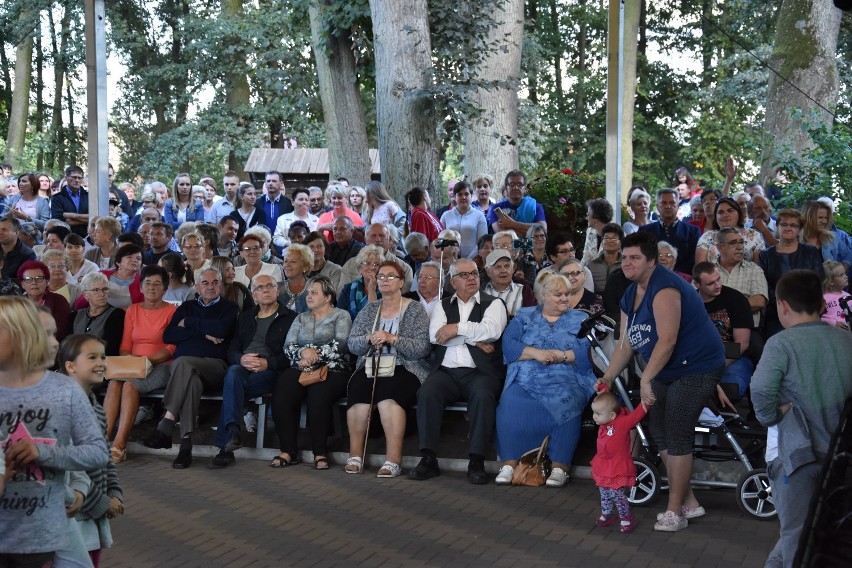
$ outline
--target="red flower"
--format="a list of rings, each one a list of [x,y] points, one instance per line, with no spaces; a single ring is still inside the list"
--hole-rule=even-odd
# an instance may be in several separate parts
[[[569,168],[565,168],[561,170],[561,172],[562,174],[574,176],[574,172]]]

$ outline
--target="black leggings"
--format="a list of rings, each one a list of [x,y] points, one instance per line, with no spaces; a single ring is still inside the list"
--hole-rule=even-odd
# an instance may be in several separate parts
[[[666,450],[670,456],[678,456],[689,455],[693,453],[695,434],[694,430],[702,410],[715,391],[724,367],[708,373],[687,375],[668,383],[662,383],[653,379],[651,385],[657,402],[649,409],[650,432],[660,451]]]
[[[289,368],[279,375],[272,392],[272,413],[281,451],[288,453],[292,457],[298,450],[297,438],[302,401],[307,400],[307,425],[311,436],[312,450],[315,455],[326,455],[330,421],[335,402],[345,394],[349,374],[329,370],[326,380],[304,387],[298,382],[300,371],[296,368]]]

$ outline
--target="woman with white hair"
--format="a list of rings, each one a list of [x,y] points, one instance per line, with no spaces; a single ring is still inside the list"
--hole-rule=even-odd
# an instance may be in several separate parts
[[[688,282],[692,282],[692,276],[688,274],[675,271],[675,265],[677,260],[678,254],[677,248],[666,241],[659,241],[657,245],[658,249],[658,264],[678,274]]]
[[[88,333],[106,342],[106,355],[111,356],[118,355],[124,327],[125,311],[109,304],[108,299],[109,281],[103,273],[95,272],[86,275],[81,282],[82,293],[86,298],[88,305],[71,314],[72,333],[77,334]]]
[[[48,291],[62,295],[69,303],[69,305],[73,305],[80,292],[80,288],[74,284],[68,284],[67,279],[68,269],[70,268],[71,262],[64,250],[46,249],[42,256],[42,260],[48,268],[50,272],[50,278],[48,282]]]
[[[384,250],[376,245],[368,245],[361,249],[356,257],[356,261],[360,275],[357,279],[345,285],[338,296],[336,306],[347,311],[353,320],[362,309],[369,303],[381,298],[381,294],[376,277],[379,267],[384,260]]]
[[[288,308],[298,313],[302,313],[308,310],[306,299],[308,285],[307,274],[312,270],[314,261],[311,249],[304,245],[294,243],[289,246],[285,254],[283,268],[285,280],[281,285],[279,301]]]
[[[565,276],[546,269],[537,277],[534,290],[539,305],[520,309],[503,334],[503,354],[508,365],[506,381],[497,410],[496,421],[498,453],[504,461],[496,480],[497,484],[509,485],[520,458],[526,451],[537,446],[546,435],[550,436],[549,453],[553,461],[553,470],[545,484],[550,487],[563,487],[569,478],[569,472],[580,436],[582,413],[594,393],[595,378],[588,356],[588,340],[576,337],[581,324],[587,317],[585,313],[570,309],[570,284]]]
[[[631,191],[628,199],[628,203],[633,219],[622,224],[625,236],[638,231],[639,227],[650,223],[649,215],[651,199],[650,195],[645,189],[640,186],[635,186]]]

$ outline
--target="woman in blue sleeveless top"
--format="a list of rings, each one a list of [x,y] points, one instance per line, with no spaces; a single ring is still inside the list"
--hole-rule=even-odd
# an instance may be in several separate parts
[[[693,461],[692,450],[695,424],[706,401],[716,390],[725,362],[723,344],[709,317],[697,292],[678,275],[657,264],[657,239],[650,233],[640,232],[624,237],[622,271],[632,283],[621,299],[621,337],[609,366],[601,381],[609,385],[625,367],[636,352],[647,362],[641,381],[641,399],[650,406],[651,434],[659,448],[668,473],[670,485],[667,511],[659,516],[654,530],[673,532],[687,527],[687,519],[701,516],[705,513],[689,487]]]

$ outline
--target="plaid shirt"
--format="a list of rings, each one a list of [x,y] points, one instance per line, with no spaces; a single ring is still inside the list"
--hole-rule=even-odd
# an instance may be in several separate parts
[[[768,284],[762,269],[756,263],[746,260],[742,260],[739,264],[735,265],[730,272],[717,262],[716,266],[721,276],[721,284],[737,290],[747,297],[761,295],[768,300]],[[759,323],[760,315],[755,312],[754,319],[756,325]]]

